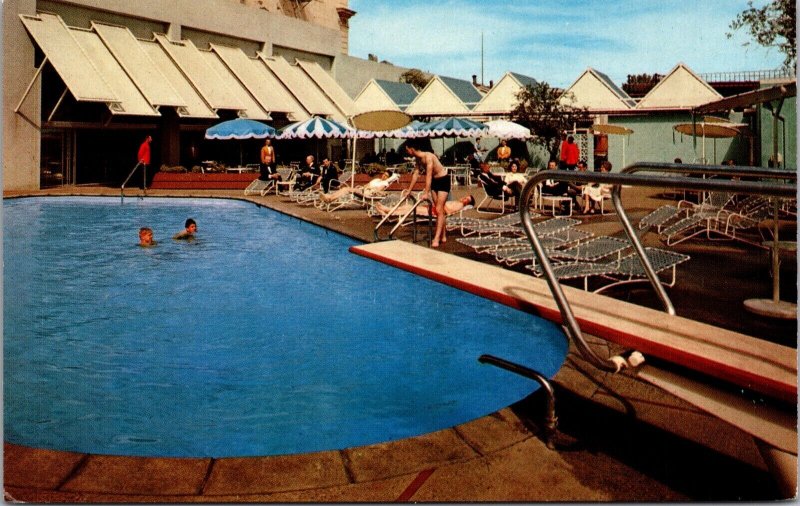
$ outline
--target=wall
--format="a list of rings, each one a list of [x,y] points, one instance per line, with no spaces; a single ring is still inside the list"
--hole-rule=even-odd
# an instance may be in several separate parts
[[[797,122],[796,97],[792,97],[785,100],[780,110],[780,114],[785,120],[782,124],[778,121],[778,150],[784,162],[782,166],[793,170],[797,170]],[[761,123],[761,141],[760,164],[766,168],[769,164],[769,160],[773,153],[773,117],[771,111],[762,104],[758,107],[760,112],[759,118]],[[779,83],[764,83],[762,88],[774,86]],[[785,129],[785,147],[784,144],[784,127]]]
[[[40,102],[41,80],[37,80],[20,110],[25,115],[15,114],[14,109],[18,104],[35,73],[34,62],[34,49],[18,17],[22,13],[31,13],[35,11],[35,0],[23,0],[7,1],[2,4],[3,20],[3,55],[14,55],[10,57],[3,56],[3,161],[2,180],[4,190],[14,190],[35,189],[39,188],[40,160]]]
[[[681,158],[684,163],[698,162],[703,155],[703,140],[698,136],[695,148],[692,136],[675,132],[673,128],[678,123],[691,123],[691,113],[666,112],[664,113],[652,113],[646,116],[608,118],[610,124],[627,127],[635,131],[627,139],[625,150],[625,164],[629,165],[634,162],[673,162],[676,157]],[[745,137],[731,139],[705,139],[705,156],[709,163],[714,163],[714,144],[716,144],[716,160],[718,164],[732,158],[739,164],[748,164],[748,144]],[[616,171],[623,166],[623,135],[609,135],[609,160]],[[741,114],[732,117],[732,121],[741,121]]]
[[[377,79],[397,82],[402,74],[411,69],[354,57],[348,55],[340,54],[334,58],[332,70],[333,76],[343,89],[353,98],[366,86],[370,79]]]

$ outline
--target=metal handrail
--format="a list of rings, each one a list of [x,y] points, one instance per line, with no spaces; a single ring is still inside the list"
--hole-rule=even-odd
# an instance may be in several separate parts
[[[625,173],[597,173],[556,170],[539,171],[529,179],[522,191],[520,210],[523,227],[531,243],[541,266],[550,289],[559,308],[562,318],[562,327],[568,337],[572,339],[583,356],[597,367],[603,370],[618,372],[620,367],[629,363],[623,358],[600,359],[587,345],[564,293],[554,274],[549,260],[533,227],[529,203],[537,185],[548,179],[558,181],[614,185],[612,192],[612,201],[628,238],[637,253],[647,276],[668,314],[675,315],[674,307],[660,282],[622,205],[620,197],[620,185],[689,189],[705,191],[722,191],[765,195],[779,197],[791,197],[796,195],[796,185],[743,181],[635,174]],[[660,166],[667,166],[676,164],[642,164],[638,163],[631,166],[655,170]],[[689,167],[680,165],[684,172]]]
[[[141,162],[138,162],[131,171],[124,181],[121,186],[121,203],[124,203],[124,192],[125,186],[139,167],[142,166],[143,170],[143,192],[145,196],[147,191],[146,184],[146,165]]]
[[[557,432],[557,424],[558,420],[555,411],[555,395],[554,390],[549,380],[539,372],[529,368],[506,360],[501,358],[486,354],[482,354],[477,360],[482,363],[487,363],[533,380],[537,381],[545,390],[547,397],[544,428],[544,437],[546,445],[551,450],[555,448],[553,437]]]
[[[416,243],[417,207],[427,200],[417,200],[414,196],[409,193],[405,197],[401,198],[379,222],[374,229],[374,237],[376,241],[388,240],[388,239],[392,238],[393,234],[403,225],[407,217],[413,214],[412,221],[414,225],[412,241]],[[399,217],[397,222],[386,237],[382,240],[379,236],[379,230],[387,220],[393,217],[396,210],[409,199],[412,201],[412,207],[406,213]],[[429,225],[429,237],[431,236],[430,223]]]

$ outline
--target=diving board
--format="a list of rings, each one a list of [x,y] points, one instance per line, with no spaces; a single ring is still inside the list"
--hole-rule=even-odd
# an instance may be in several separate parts
[[[793,404],[797,403],[797,363],[794,349],[721,328],[567,286],[561,286],[582,329],[588,333],[655,357],[674,363]],[[351,247],[352,252],[542,317],[560,324],[561,316],[546,281],[499,267],[478,262],[401,241],[387,241]]]

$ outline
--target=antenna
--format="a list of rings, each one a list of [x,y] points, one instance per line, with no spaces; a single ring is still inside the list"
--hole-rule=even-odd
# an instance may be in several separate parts
[[[484,33],[482,30],[481,35],[481,85],[483,85],[484,81]]]

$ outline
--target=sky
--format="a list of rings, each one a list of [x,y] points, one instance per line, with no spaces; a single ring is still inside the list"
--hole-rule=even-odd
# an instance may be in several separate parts
[[[746,47],[741,44],[752,40],[744,27],[728,39],[729,25],[736,15],[747,8],[747,0],[579,0],[349,0],[349,8],[358,13],[350,20],[350,55],[365,58],[370,54],[399,66],[419,69],[435,74],[470,80],[473,74],[488,84],[491,79],[497,82],[508,70],[566,89],[589,67],[604,73],[621,86],[630,74],[667,74],[677,63],[684,63],[697,74],[776,69],[783,63],[783,55],[775,48],[763,48],[754,43]],[[754,0],[754,7],[764,6],[767,0]],[[483,33],[483,66],[480,60]]]

